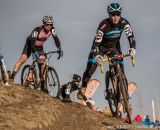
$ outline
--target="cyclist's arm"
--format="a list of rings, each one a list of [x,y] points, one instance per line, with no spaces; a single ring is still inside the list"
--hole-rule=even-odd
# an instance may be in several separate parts
[[[131,27],[128,21],[127,20],[123,20],[124,24],[124,30],[128,39],[130,46],[130,48],[135,48],[136,50],[136,44],[133,32]]]
[[[35,43],[37,39],[39,33],[37,29],[38,28],[35,29],[31,32],[30,37],[29,35],[31,49],[34,54],[36,51],[37,51],[35,45]]]
[[[105,22],[105,20],[100,23],[96,33],[96,35],[93,42],[93,46],[95,46],[95,48],[98,47],[98,49],[101,44],[103,40],[104,34],[105,29],[106,31],[107,25]]]
[[[60,49],[61,47],[60,41],[56,33],[55,27],[54,29],[53,27],[51,31],[52,35],[52,36],[55,42],[56,46],[56,47]]]
[[[74,90],[79,90],[80,86],[76,85],[72,85],[71,92],[76,91]]]

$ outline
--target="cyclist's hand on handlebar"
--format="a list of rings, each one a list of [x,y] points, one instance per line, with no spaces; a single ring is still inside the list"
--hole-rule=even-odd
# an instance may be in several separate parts
[[[39,59],[39,55],[38,51],[35,51],[33,55],[35,60],[38,60]]]
[[[130,48],[129,50],[129,54],[134,57],[136,53],[136,49],[134,48]]]
[[[133,48],[132,47],[129,51],[130,57],[131,55],[131,61],[134,68],[135,65],[135,61],[134,56],[135,58],[136,50]]]
[[[57,51],[59,55],[57,59],[60,59],[63,55],[63,50],[60,48],[59,47]]]
[[[96,62],[99,66],[101,64],[101,60],[103,60],[103,57],[101,55],[97,55],[96,58]]]

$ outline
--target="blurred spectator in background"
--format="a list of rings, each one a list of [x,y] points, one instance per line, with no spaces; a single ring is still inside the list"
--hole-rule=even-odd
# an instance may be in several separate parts
[[[150,123],[150,119],[149,115],[146,115],[145,121],[146,125],[150,125],[151,121]]]
[[[142,118],[140,114],[137,114],[135,117],[134,121],[137,122],[142,122]]]

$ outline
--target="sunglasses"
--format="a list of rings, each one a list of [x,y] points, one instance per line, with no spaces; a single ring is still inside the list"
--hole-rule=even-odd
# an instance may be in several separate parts
[[[53,24],[45,24],[45,26],[51,26],[52,28]]]
[[[120,16],[121,14],[121,12],[113,12],[109,14],[112,16]]]

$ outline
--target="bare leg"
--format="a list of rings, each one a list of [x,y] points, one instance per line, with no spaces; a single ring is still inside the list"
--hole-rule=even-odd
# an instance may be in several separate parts
[[[28,57],[26,56],[28,55],[22,54],[20,58],[16,63],[14,66],[13,71],[11,75],[11,79],[15,79],[14,78],[16,74],[17,73],[18,73],[20,69],[23,64],[23,62],[24,64]]]
[[[48,92],[48,91],[45,85],[45,79],[44,70],[45,66],[43,62],[43,60],[46,58],[42,55],[41,55],[38,62],[39,70],[39,76],[41,80],[41,87],[42,91],[46,92],[47,94]]]

